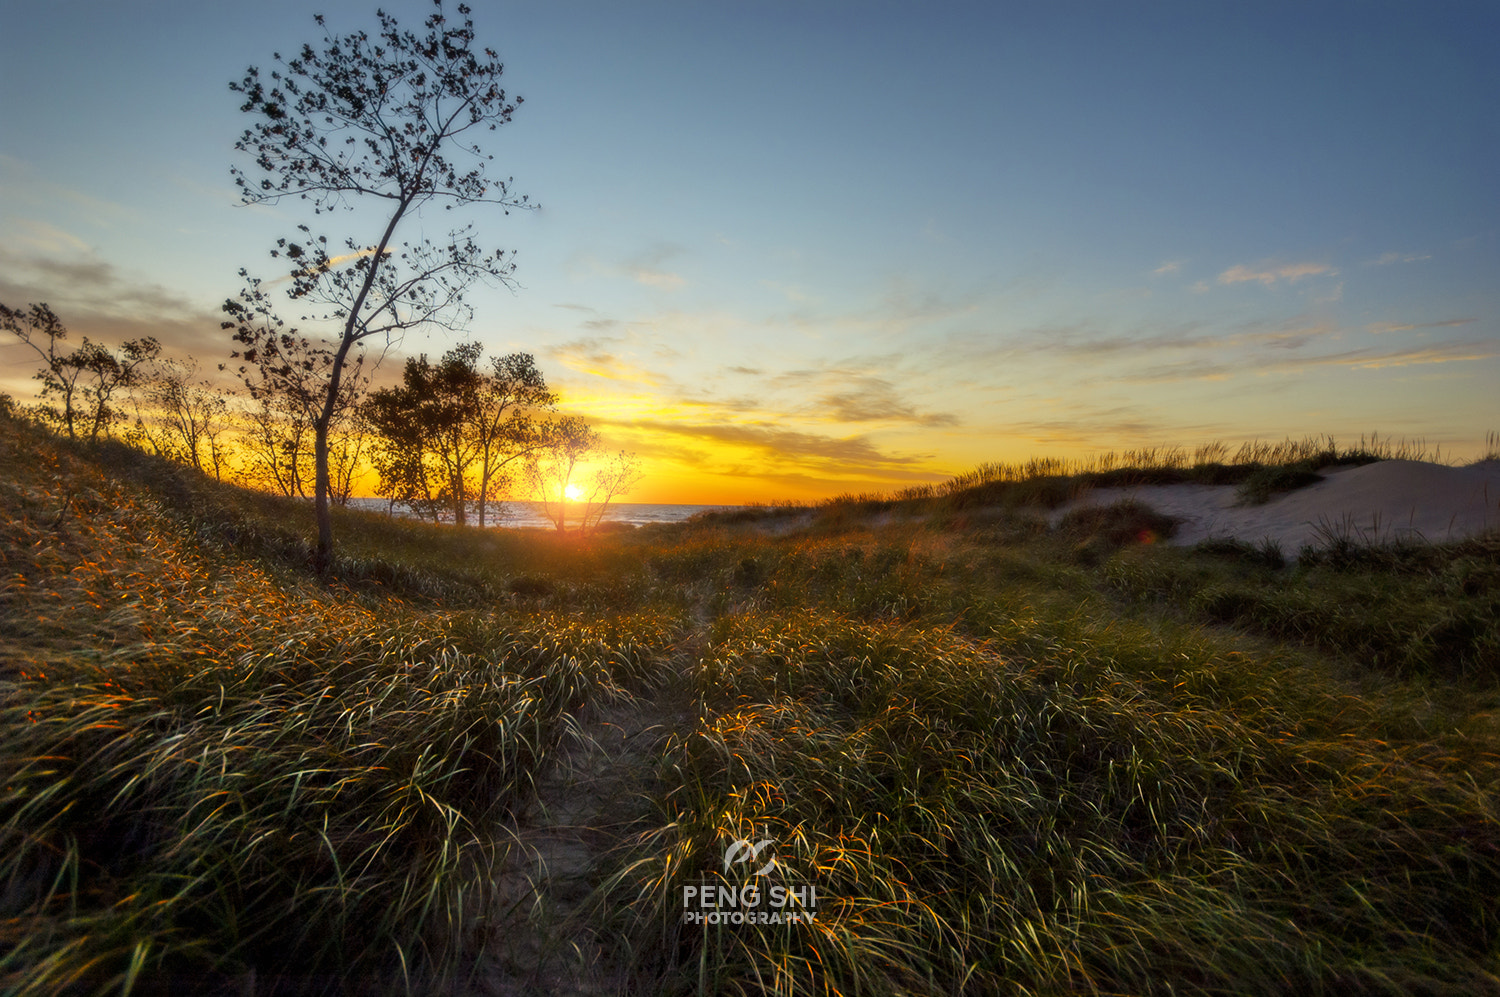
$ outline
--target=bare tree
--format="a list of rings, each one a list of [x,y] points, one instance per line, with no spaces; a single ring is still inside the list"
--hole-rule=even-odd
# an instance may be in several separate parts
[[[199,363],[190,356],[185,360],[158,358],[142,378],[134,406],[136,417],[133,435],[138,443],[160,455],[189,465],[220,480],[228,466],[229,394],[206,379],[198,378]]]
[[[225,325],[236,329],[234,358],[244,361],[236,370],[253,402],[242,444],[246,457],[245,476],[252,482],[291,497],[307,497],[316,491],[316,443],[318,419],[327,414],[325,428],[328,498],[346,503],[364,440],[364,425],[357,412],[369,379],[363,374],[364,356],[362,348],[345,355],[331,413],[327,394],[336,360],[336,348],[326,341],[314,341],[289,328],[274,312],[272,302],[259,281],[241,272],[247,283],[237,301],[226,302],[225,308],[236,320]]]
[[[559,532],[566,532],[570,509],[575,510],[579,530],[596,529],[613,500],[624,495],[640,478],[639,463],[634,455],[623,451],[610,455],[604,453],[600,436],[579,417],[567,416],[540,427],[540,444],[526,465],[526,477],[532,495]],[[597,464],[592,473],[579,476],[580,465]]]
[[[587,488],[581,495],[584,507],[581,521],[583,529],[593,529],[599,526],[607,509],[614,500],[624,496],[642,476],[638,458],[632,453],[621,450],[602,459],[593,474],[589,476]]]
[[[264,396],[254,398],[244,417],[244,427],[239,437],[241,463],[239,475],[247,485],[280,493],[287,497],[307,497],[312,480],[311,425],[304,412],[284,397]]]
[[[42,419],[64,429],[71,440],[82,436],[94,442],[122,416],[116,405],[116,395],[138,383],[143,367],[160,356],[160,343],[153,337],[125,341],[117,352],[84,338],[76,349],[59,353],[58,345],[67,338],[67,330],[48,306],[44,303],[31,305],[24,311],[0,304],[0,329],[14,334],[37,353],[43,364],[34,377],[41,381]],[[48,398],[58,398],[62,404],[61,410],[45,405]]]
[[[315,505],[318,524],[317,567],[325,571],[331,563],[329,431],[338,408],[346,358],[361,341],[426,324],[460,328],[471,314],[463,295],[475,281],[511,282],[515,262],[504,250],[483,250],[473,238],[472,226],[455,229],[439,244],[426,238],[398,242],[400,223],[428,205],[490,204],[507,211],[531,205],[510,191],[511,180],[488,176],[490,159],[469,134],[509,122],[521,99],[508,97],[500,83],[503,67],[493,49],[477,49],[469,7],[457,7],[461,20],[451,24],[439,0],[420,34],[401,30],[392,15],[378,11],[379,29],[374,38],[362,31],[340,36],[325,32],[321,47],[307,46],[264,78],[254,66],[230,88],[244,96],[242,110],[258,118],[235,145],[254,157],[258,181],[235,169],[235,178],[245,202],[276,202],[288,196],[310,201],[316,214],[373,203],[382,206],[373,242],[350,236],[333,252],[327,238],[299,225],[299,235],[279,240],[272,256],[290,261],[288,298],[314,307],[303,321],[326,321],[340,327],[324,383],[323,406],[314,421]],[[253,336],[263,324],[243,321],[244,300],[225,303],[239,333]],[[266,303],[264,286],[251,283],[258,305]],[[253,350],[259,340],[240,341]]]

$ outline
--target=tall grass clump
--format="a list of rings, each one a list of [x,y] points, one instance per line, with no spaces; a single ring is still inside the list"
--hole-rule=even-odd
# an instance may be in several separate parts
[[[647,983],[669,992],[818,993],[1389,993],[1483,985],[1500,925],[1489,898],[1500,885],[1499,826],[1483,789],[1437,779],[1419,763],[1387,750],[1298,741],[1220,708],[1170,706],[1085,646],[1063,652],[1082,660],[1067,682],[943,632],[791,613],[725,618],[719,637],[691,673],[700,701],[699,722],[666,743],[655,821],[609,883],[609,904],[629,909],[621,929]],[[788,883],[815,882],[823,904],[813,925],[684,925],[683,886],[728,879],[720,858],[731,841],[774,839],[778,876]]]
[[[1174,524],[1130,503],[1068,515],[1051,528],[1036,508],[1084,488],[1155,479],[1243,485],[1260,469],[1413,453],[1385,440],[1171,448],[985,472],[961,487],[700,518],[686,525],[583,538],[521,537],[350,516],[344,560],[331,584],[305,568],[295,508],[0,429],[0,555],[0,991],[22,993],[591,992],[777,994],[1378,994],[1499,992],[1500,781],[1500,562],[1493,536],[1440,546],[1331,543],[1291,561],[1279,548],[1215,540],[1187,550],[1156,543]],[[816,887],[813,921],[709,925],[683,921],[685,886]],[[765,865],[726,862],[732,844],[770,839]]]
[[[1491,535],[1440,545],[1363,543],[1346,536],[1321,546],[1305,548],[1292,566],[1278,546],[1222,540],[1204,541],[1191,550],[1160,549],[1123,552],[1103,564],[1101,578],[1110,590],[1138,604],[1170,607],[1187,618],[1215,625],[1227,625],[1321,650],[1372,674],[1412,679],[1493,683],[1500,675],[1500,543]]]
[[[589,697],[577,660],[522,644],[503,657],[483,658],[446,648],[433,651],[378,633],[355,635],[318,650],[296,635],[233,659],[153,657],[21,675],[0,706],[5,737],[0,762],[0,833],[8,844],[0,868],[8,912],[6,971],[15,992],[54,993],[73,982],[112,986],[137,973],[204,981],[257,968],[297,990],[318,979],[393,980],[454,969],[458,955],[477,943],[475,912],[483,911],[498,847],[486,824],[529,797],[532,780],[569,729],[567,715]]]

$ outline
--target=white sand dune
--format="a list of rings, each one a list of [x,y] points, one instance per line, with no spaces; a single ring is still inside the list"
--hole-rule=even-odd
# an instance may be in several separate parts
[[[1254,544],[1268,538],[1278,542],[1288,555],[1294,555],[1304,545],[1322,546],[1330,532],[1376,543],[1409,538],[1437,542],[1464,538],[1500,528],[1500,461],[1489,460],[1461,468],[1410,460],[1387,460],[1361,466],[1324,470],[1324,481],[1277,497],[1261,506],[1238,506],[1233,486],[1177,485],[1098,489],[1054,512],[1053,523],[1072,508],[1112,504],[1125,499],[1134,499],[1183,521],[1170,542],[1190,545],[1206,538],[1237,538]]]

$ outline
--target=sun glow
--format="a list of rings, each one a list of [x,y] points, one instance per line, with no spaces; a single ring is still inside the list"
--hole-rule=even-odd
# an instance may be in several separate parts
[[[564,497],[569,501],[579,501],[583,495],[583,490],[581,486],[575,483],[570,483],[564,490]]]

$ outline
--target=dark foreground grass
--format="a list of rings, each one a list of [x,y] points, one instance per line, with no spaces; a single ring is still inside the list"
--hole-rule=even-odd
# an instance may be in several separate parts
[[[647,988],[690,993],[1495,993],[1500,837],[1492,783],[1496,772],[1493,677],[1451,699],[1361,667],[1351,656],[1325,662],[1149,614],[1120,613],[1110,580],[1128,558],[1148,562],[1163,549],[1129,543],[1097,573],[1070,556],[1077,536],[1056,536],[1024,553],[918,528],[769,543],[723,533],[681,546],[672,563],[717,574],[726,596],[708,645],[684,677],[699,719],[667,743],[652,823],[609,881],[603,911],[630,911],[618,927]],[[683,924],[684,887],[709,882],[743,886],[749,867],[724,868],[725,848],[737,840],[773,839],[781,882],[816,883],[821,903],[814,926]],[[1106,535],[1128,511],[1101,521]],[[1362,673],[1364,685],[1335,677]]]
[[[1206,542],[1197,551],[1133,551],[1116,558],[1103,571],[1108,584],[1135,603],[1157,601],[1194,620],[1235,626],[1340,654],[1373,671],[1411,676],[1495,681],[1500,673],[1500,538],[1489,536],[1442,545],[1405,544],[1376,547],[1340,543],[1303,552],[1295,569],[1287,569],[1278,549],[1221,541]]]
[[[639,993],[916,994],[1189,994],[1500,993],[1499,661],[1500,550],[1490,538],[1439,548],[1331,547],[1290,565],[1274,550],[1223,544],[1185,551],[1154,543],[1173,526],[1131,506],[1073,518],[1053,530],[1022,506],[933,502],[923,517],[851,505],[570,542],[542,535],[463,533],[352,515],[340,522],[346,557],[332,586],[306,574],[300,509],[126,460],[118,451],[88,454],[6,427],[0,635],[6,646],[0,677],[0,981],[13,993],[574,992],[584,983],[508,975],[483,953],[506,922],[493,904],[511,845],[550,763],[589,732],[597,703],[669,718],[645,764],[645,795],[597,802],[631,829],[601,860],[574,935],[602,941],[608,989]],[[809,924],[684,924],[684,886],[817,886],[817,919]],[[723,862],[732,842],[768,840],[773,868]]]

